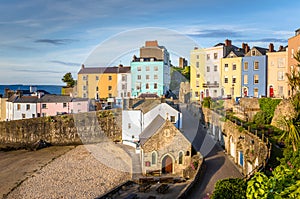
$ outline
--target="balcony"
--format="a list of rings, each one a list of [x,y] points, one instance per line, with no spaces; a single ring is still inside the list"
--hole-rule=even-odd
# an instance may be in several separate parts
[[[209,83],[203,83],[203,88],[218,88],[219,87],[219,83],[211,83],[207,82]]]

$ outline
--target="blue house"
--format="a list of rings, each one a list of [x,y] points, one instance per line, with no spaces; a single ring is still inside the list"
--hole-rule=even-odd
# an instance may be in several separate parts
[[[170,65],[169,54],[165,47],[158,45],[157,41],[146,41],[146,45],[140,49],[140,57],[138,58],[134,55],[131,65],[131,93],[132,97],[137,97],[142,94],[155,94],[160,97],[164,95],[169,90],[170,80]]]
[[[242,60],[242,85],[241,89],[242,97],[259,97],[266,96],[267,92],[267,58],[266,54],[269,50],[269,49],[258,47],[254,47],[248,52],[246,52],[246,53]]]

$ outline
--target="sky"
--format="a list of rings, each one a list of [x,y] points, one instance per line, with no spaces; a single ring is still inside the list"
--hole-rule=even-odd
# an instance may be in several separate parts
[[[286,46],[288,38],[293,37],[296,29],[300,28],[300,20],[298,15],[300,6],[300,1],[296,0],[284,1],[267,0],[263,1],[254,0],[250,1],[230,0],[171,0],[133,0],[127,1],[113,0],[11,0],[9,1],[0,1],[0,84],[64,85],[61,79],[65,73],[71,72],[75,80],[82,63],[87,67],[110,66],[121,64],[128,66],[134,54],[138,56],[138,49],[144,45],[145,40],[158,40],[159,44],[165,46],[171,54],[172,63],[176,65],[179,56],[189,59],[189,52],[196,46],[204,48],[210,47],[227,39],[231,40],[234,45],[241,47],[242,42],[248,43],[250,47],[257,46],[268,48],[270,42],[274,43],[275,49],[281,45]]]

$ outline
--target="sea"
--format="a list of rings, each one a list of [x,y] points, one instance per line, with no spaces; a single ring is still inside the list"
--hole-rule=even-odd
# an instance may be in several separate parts
[[[0,94],[4,95],[6,87],[7,88],[9,88],[11,90],[29,90],[30,88],[30,86],[33,86],[37,88],[37,90],[44,90],[50,93],[51,94],[61,94],[61,90],[63,86],[56,85],[27,85],[18,84],[14,85],[0,85]]]

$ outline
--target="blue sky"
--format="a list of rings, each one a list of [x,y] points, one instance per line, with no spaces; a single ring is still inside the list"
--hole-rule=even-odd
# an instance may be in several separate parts
[[[49,84],[62,85],[61,78],[67,72],[72,72],[75,79],[82,63],[99,66],[114,65],[119,63],[130,65],[130,57],[137,53],[136,50],[143,45],[145,39],[157,39],[159,43],[171,51],[172,62],[176,64],[177,56],[189,57],[189,51],[196,45],[203,47],[211,47],[217,43],[222,42],[227,38],[232,40],[234,45],[241,46],[242,41],[252,45],[267,47],[270,42],[274,43],[276,49],[280,45],[287,45],[287,39],[294,36],[294,31],[300,27],[299,13],[300,1],[293,0],[289,1],[260,1],[256,0],[248,1],[233,0],[229,1],[217,0],[197,0],[174,1],[155,0],[151,1],[141,0],[122,1],[118,0],[70,0],[66,1],[58,0],[12,0],[0,2],[0,84],[12,84],[16,83],[31,84]],[[96,51],[98,62],[94,62],[89,59]]]

